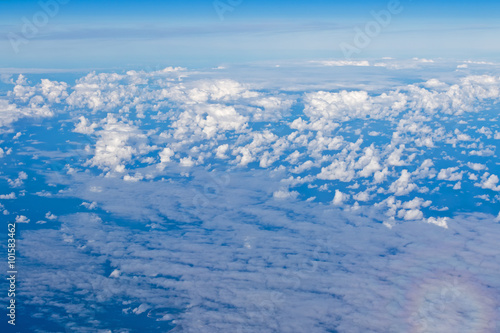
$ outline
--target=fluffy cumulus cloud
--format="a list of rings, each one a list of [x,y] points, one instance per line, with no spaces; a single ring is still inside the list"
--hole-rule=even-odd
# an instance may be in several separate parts
[[[463,175],[463,172],[455,172],[460,168],[456,167],[451,167],[453,168],[442,169],[438,174],[437,179],[441,180],[454,181],[461,180]]]
[[[0,99],[0,130],[4,132],[8,131],[12,124],[20,119],[25,118],[33,118],[37,119],[49,117],[52,117],[54,114],[47,105],[44,101],[43,98],[38,95],[30,99],[29,103],[24,103],[24,105],[18,105],[14,102],[9,101],[4,99]]]
[[[348,200],[349,195],[341,192],[342,191],[336,190],[335,191],[335,195],[333,200],[333,204],[336,205],[341,205],[347,198]]]
[[[348,120],[354,118],[361,118],[372,117],[376,118],[389,117],[402,110],[405,105],[404,95],[396,93],[389,95],[383,95],[372,97],[365,91],[343,91],[334,93],[322,91],[308,94],[305,98],[306,105],[305,114],[311,118],[318,118],[322,117],[340,120]]]
[[[363,118],[370,117],[378,119],[388,119],[397,115],[409,108],[418,111],[423,111],[430,114],[438,112],[457,114],[474,111],[474,106],[479,102],[489,99],[497,99],[500,95],[500,77],[485,75],[481,76],[470,76],[462,79],[457,83],[450,86],[446,84],[428,84],[436,81],[429,81],[422,86],[414,84],[385,93],[377,95],[371,95],[366,91],[315,92],[306,94],[305,99],[306,106],[305,113],[312,118],[322,117],[345,120],[356,118]]]
[[[446,76],[434,71],[421,72],[409,81],[397,71],[423,67],[432,63],[414,58],[407,67],[386,58],[378,63],[337,61],[311,64],[303,71],[348,66],[371,73],[378,79],[353,78],[354,86],[339,78],[272,82],[218,72],[200,72],[171,67],[155,71],[129,71],[125,73],[90,73],[73,83],[20,76],[6,81],[10,90],[0,97],[0,157],[5,166],[1,179],[5,185],[0,204],[1,212],[24,228],[19,244],[23,249],[23,301],[35,318],[58,323],[64,329],[81,332],[109,329],[114,316],[118,331],[135,331],[134,322],[140,322],[142,331],[225,332],[455,332],[462,331],[495,332],[499,326],[498,310],[498,208],[500,185],[498,163],[498,112],[495,105],[500,99],[500,79],[491,72],[468,75],[465,68]],[[18,208],[29,200],[42,210]],[[379,74],[382,64],[389,74]]]
[[[15,192],[12,192],[8,194],[0,194],[0,199],[4,200],[9,199],[16,199],[16,195]]]
[[[416,184],[411,182],[411,174],[407,171],[409,170],[404,169],[402,172],[400,177],[390,185],[389,190],[389,191],[393,193],[397,196],[406,195],[413,191],[417,188]]]
[[[84,134],[93,134],[95,129],[98,125],[94,123],[89,123],[88,119],[83,116],[79,116],[79,122],[75,125],[74,132]]]
[[[228,131],[235,131],[240,132],[245,129],[246,123],[248,119],[237,112],[233,106],[228,106],[217,104],[209,104],[211,105],[193,106],[182,113],[173,125],[175,129],[174,137],[180,139],[189,137],[192,134],[211,139],[221,132]]]
[[[142,155],[155,148],[148,145],[148,141],[146,133],[142,133],[137,127],[131,124],[120,121],[112,115],[108,115],[103,121],[103,128],[97,134],[98,138],[95,145],[94,156],[89,161],[90,166],[96,166],[105,170],[110,170],[120,172],[124,171],[126,163],[132,160],[133,157]]]
[[[18,223],[29,223],[30,221],[30,219],[23,215],[17,215],[15,219],[15,222]]]
[[[484,189],[489,189],[495,191],[500,191],[499,177],[498,176],[494,174],[489,175],[491,174],[485,172],[481,178],[482,180],[479,186]]]
[[[211,166],[214,162],[239,167],[281,168],[292,186],[306,185],[317,189],[356,181],[357,187],[341,193],[349,194],[343,203],[383,201],[390,195],[407,196],[417,191],[433,193],[425,183],[434,178],[441,183],[454,182],[453,189],[460,190],[478,174],[470,173],[465,181],[464,163],[475,172],[487,169],[487,164],[478,160],[434,169],[434,159],[424,153],[450,146],[462,149],[461,154],[483,157],[496,155],[496,146],[475,142],[474,135],[483,135],[492,138],[497,126],[471,128],[465,120],[469,112],[488,109],[487,103],[499,97],[499,78],[491,75],[462,76],[453,82],[433,78],[417,83],[395,87],[383,92],[364,90],[309,91],[302,94],[254,89],[257,85],[226,78],[200,78],[184,68],[168,68],[156,72],[130,71],[124,74],[112,73],[89,73],[71,86],[63,82],[44,80],[32,86],[23,75],[18,78],[8,100],[1,100],[8,114],[17,114],[28,107],[32,117],[44,107],[49,117],[63,109],[70,110],[74,120],[74,132],[88,137],[85,149],[90,156],[86,165],[96,167],[110,175],[114,172],[124,174],[140,159],[140,164],[157,165],[155,169],[132,172],[123,176],[128,180],[152,179],[170,168],[190,168],[194,166]],[[439,121],[451,114],[463,118],[459,127],[448,131]],[[477,184],[482,189],[496,189],[493,175]],[[356,119],[362,119],[368,127],[355,129]],[[395,214],[407,221],[413,215]],[[304,107],[299,112],[292,107],[301,103]],[[11,126],[16,118],[8,117],[7,126]],[[90,111],[79,115],[84,108]],[[300,192],[290,188],[291,193]]]

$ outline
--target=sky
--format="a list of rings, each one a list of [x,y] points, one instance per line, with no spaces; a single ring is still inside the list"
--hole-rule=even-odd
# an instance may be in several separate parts
[[[457,58],[474,56],[491,60],[497,56],[500,47],[495,42],[500,31],[498,20],[500,5],[494,1],[354,1],[347,2],[333,1],[209,1],[83,1],[73,0],[56,2],[20,1],[3,1],[0,5],[0,62],[2,68],[90,68],[136,68],[169,65],[206,67],[232,63],[243,63],[265,61],[341,58],[346,57],[346,45],[354,45],[359,31],[363,31],[375,21],[372,13],[380,13],[392,6],[396,9],[382,25],[372,27],[374,33],[358,52],[347,54],[355,58],[390,57],[440,57]]]
[[[117,332],[358,333],[500,332],[500,158],[500,120],[499,3],[491,1],[266,1],[258,0],[150,1],[0,1],[0,222],[0,253],[15,255],[15,262],[0,264],[3,274],[15,275],[16,283],[0,278],[0,332]],[[15,300],[16,326],[7,306]],[[15,286],[15,295],[6,292]]]

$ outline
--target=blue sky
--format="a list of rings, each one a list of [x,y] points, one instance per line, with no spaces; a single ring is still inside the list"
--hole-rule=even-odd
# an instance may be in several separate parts
[[[35,17],[43,20],[42,10],[38,1],[5,1],[0,4],[0,48],[4,50],[0,55],[0,67],[83,68],[121,68],[171,65],[194,66],[213,66],[230,63],[276,60],[342,58],[344,54],[339,46],[343,43],[352,43],[356,36],[356,27],[363,29],[373,20],[372,11],[379,12],[387,9],[389,1],[361,1],[349,2],[327,1],[219,1],[220,9],[218,13],[214,1],[105,1],[83,1],[71,0],[64,4],[60,3],[56,14],[41,22],[36,33],[24,36],[22,32],[26,21],[33,23]],[[397,57],[433,57],[494,59],[498,53],[498,43],[494,43],[500,31],[497,21],[500,5],[493,1],[401,1],[399,7],[402,11],[391,16],[390,24],[382,28],[356,57],[363,58],[388,56]],[[12,38],[18,43],[18,53],[12,45]]]
[[[344,56],[340,44],[353,42],[356,37],[356,26],[362,30],[374,19],[371,13],[386,10],[391,1],[360,1],[350,2],[328,1],[208,1],[74,1],[58,3],[57,14],[44,21],[42,9],[38,1],[8,1],[0,3],[0,48],[6,50],[0,54],[0,67],[85,68],[101,68],[175,65],[190,66],[215,66],[219,64],[273,60],[340,58]],[[415,1],[401,1],[398,6],[401,10],[391,16],[389,25],[385,26],[371,39],[370,44],[354,56],[361,58],[390,56],[395,57],[433,57],[494,59],[499,51],[495,41],[500,29],[497,21],[500,5],[493,1]],[[42,20],[34,34],[22,35],[27,21],[33,24],[37,17]]]

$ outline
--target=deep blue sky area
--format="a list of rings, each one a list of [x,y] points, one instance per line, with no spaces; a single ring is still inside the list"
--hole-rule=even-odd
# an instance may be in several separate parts
[[[398,13],[392,13],[386,25],[378,27],[368,44],[352,55],[357,58],[384,57],[431,57],[495,59],[498,55],[498,45],[500,6],[498,1],[326,1],[321,0],[305,1],[220,0],[188,1],[113,1],[46,0],[42,1],[4,1],[0,3],[0,68],[98,68],[150,66],[169,64],[187,66],[213,66],[229,63],[293,59],[308,60],[346,57],[341,45],[354,45],[359,28],[362,32],[374,19],[373,13],[387,11],[392,4]],[[44,11],[41,4],[48,4],[48,16]],[[36,31],[30,30],[30,24],[35,26]]]
[[[196,20],[214,18],[214,5],[217,1],[204,0],[168,1],[129,1],[65,0],[59,2],[64,11],[62,21],[79,21],[87,23],[110,19],[125,22],[152,21],[161,20],[162,18]],[[349,17],[362,17],[363,11],[375,10],[385,7],[391,1],[331,1],[323,0],[301,1],[228,0],[222,0],[218,3],[241,9],[234,13],[239,19],[246,18],[301,18],[308,17],[312,18]],[[482,18],[487,17],[498,18],[500,4],[496,1],[406,1],[400,0],[401,4],[411,6],[411,12],[408,16],[425,18],[426,17],[473,17]],[[2,1],[2,21],[15,22],[19,17],[28,15],[28,11],[35,11],[39,9],[39,1],[19,1]]]

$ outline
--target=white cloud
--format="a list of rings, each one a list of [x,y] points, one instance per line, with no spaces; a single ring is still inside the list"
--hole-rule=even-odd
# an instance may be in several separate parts
[[[355,172],[352,164],[342,160],[334,160],[329,166],[322,168],[320,174],[318,174],[318,179],[331,180],[338,180],[344,182],[350,182],[355,176]]]
[[[403,166],[407,164],[401,160],[405,147],[404,145],[400,145],[399,148],[395,149],[389,156],[387,160],[387,162],[389,165],[398,166]]]
[[[250,101],[250,104],[260,107],[256,110],[252,110],[252,121],[277,121],[282,118],[283,115],[289,111],[295,101],[294,99],[278,96],[271,96],[267,97],[264,97]],[[262,112],[261,108],[265,109]]]
[[[344,202],[345,201],[349,199],[349,195],[341,192],[342,191],[336,190],[335,189],[335,194],[334,198],[332,202],[335,205],[342,205]]]
[[[403,208],[411,210],[414,209],[418,209],[421,207],[427,207],[431,205],[433,203],[430,201],[424,201],[424,199],[420,198],[417,197],[417,198],[410,200],[412,201],[405,202],[402,206]]]
[[[22,118],[37,118],[52,117],[54,114],[47,105],[37,99],[31,100],[29,105],[25,106],[18,106],[17,104],[13,104],[8,101],[4,99],[0,99],[0,128],[4,127],[5,128],[12,126],[12,124]]]
[[[386,167],[380,171],[375,172],[374,177],[374,183],[377,184],[384,182],[387,178],[387,177],[390,173],[387,167]]]
[[[409,170],[403,169],[400,177],[390,185],[389,190],[389,191],[393,193],[397,196],[401,196],[406,195],[413,191],[417,189],[418,187],[416,184],[411,182],[411,174],[407,171]]]
[[[28,177],[27,174],[23,171],[22,171],[18,173],[18,178],[14,179],[15,180],[8,179],[9,186],[13,188],[15,188],[20,187],[24,185],[24,179],[25,181]]]
[[[31,220],[26,217],[27,216],[21,215],[17,215],[15,219],[15,222],[18,223],[29,223],[30,221]]]
[[[423,218],[423,214],[420,210],[416,209],[412,209],[407,211],[404,213],[404,220],[420,220]]]
[[[206,104],[201,105],[196,105],[181,113],[176,121],[171,125],[175,128],[174,137],[179,139],[188,137],[194,134],[206,138],[214,138],[216,135],[226,131],[234,131],[241,132],[246,129],[248,118],[239,114],[233,106],[227,106],[220,104]]]
[[[427,81],[423,84],[428,88],[439,88],[444,89],[442,88],[446,88],[449,86],[445,83],[440,81],[441,80],[435,79],[431,79]]]
[[[147,135],[143,133],[135,126],[118,120],[109,113],[103,124],[103,129],[96,133],[99,137],[95,145],[94,156],[89,160],[89,164],[100,168],[106,171],[110,170],[118,172],[123,172],[125,168],[125,164],[132,160],[133,156],[145,154],[155,148],[148,145]]]
[[[83,202],[81,205],[85,207],[90,210],[96,209],[97,207],[97,203],[95,202],[90,202],[92,203],[87,202]]]
[[[53,214],[50,211],[45,214],[45,218],[49,220],[56,220],[57,218],[57,216]]]
[[[277,199],[295,199],[300,194],[296,191],[289,191],[285,189],[280,190],[276,191],[273,193],[273,197]]]
[[[62,100],[68,97],[68,93],[67,92],[68,84],[64,82],[51,81],[47,79],[42,79],[40,85],[40,89],[43,96],[51,103],[61,103]]]
[[[195,165],[195,160],[194,162],[191,156],[187,157],[185,157],[180,159],[180,165],[184,167],[193,167],[191,166]]]
[[[369,177],[376,172],[380,171],[382,168],[380,164],[380,158],[377,156],[378,152],[374,147],[373,143],[371,146],[364,149],[364,155],[359,158],[355,165],[355,169],[363,169],[358,172],[359,177]]]
[[[486,169],[486,167],[485,165],[480,163],[475,163],[469,162],[468,161],[467,166],[473,170],[478,171],[480,171]]]
[[[470,156],[491,156],[495,155],[495,153],[492,149],[486,148],[487,149],[477,150],[471,150],[469,153]]]
[[[216,157],[220,159],[227,159],[228,157],[226,154],[229,148],[229,146],[228,144],[224,144],[219,146],[218,146],[216,150]]]
[[[98,125],[94,123],[89,123],[88,118],[87,120],[84,116],[80,116],[79,119],[80,122],[76,124],[74,129],[73,132],[90,135],[89,134],[94,134],[94,130]]]
[[[499,178],[495,174],[491,174],[491,175],[487,172],[486,171],[481,178],[482,180],[480,184],[476,184],[476,186],[479,186],[484,189],[489,189],[495,191],[500,191],[500,185],[496,185],[499,183]]]
[[[448,227],[447,223],[448,219],[447,217],[441,217],[439,218],[431,217],[427,219],[427,223],[433,224],[443,228],[447,229]]]
[[[317,63],[324,66],[335,66],[333,67],[342,66],[358,66],[365,67],[370,66],[369,62],[365,60],[356,61],[352,60],[330,60],[328,61],[313,61],[313,63]]]
[[[459,172],[455,172],[460,168],[456,167],[452,167],[445,169],[441,169],[437,177],[438,180],[454,181],[461,180],[463,175],[463,171]]]
[[[141,314],[150,309],[150,306],[144,303],[138,307],[132,310],[133,313],[137,315]]]
[[[353,199],[358,201],[365,202],[371,200],[371,199],[373,196],[369,194],[369,191],[363,191],[365,192],[360,192],[355,195],[353,195]],[[334,200],[335,202],[335,199]]]
[[[171,148],[167,147],[166,147],[159,153],[160,161],[160,163],[164,164],[169,162],[171,161],[171,157],[174,156],[175,153],[174,152]]]
[[[9,193],[11,194],[2,194],[0,195],[0,199],[6,200],[9,199],[16,199],[16,194],[13,192]]]

